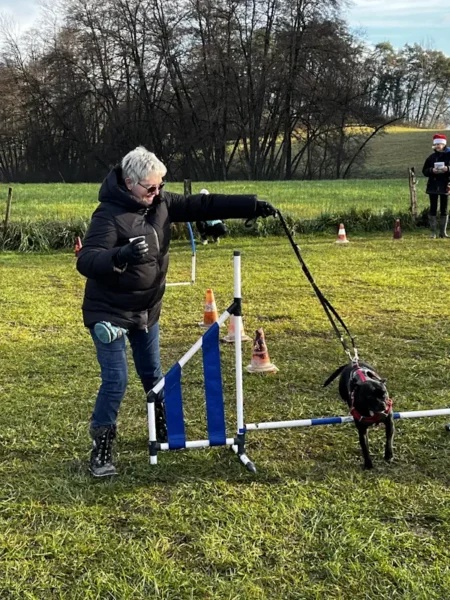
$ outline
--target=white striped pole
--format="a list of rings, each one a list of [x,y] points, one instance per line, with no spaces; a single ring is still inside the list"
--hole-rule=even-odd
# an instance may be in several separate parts
[[[157,465],[157,453],[156,444],[157,440],[156,433],[155,403],[155,402],[153,401],[147,402],[148,416],[148,421],[150,449],[150,465]],[[153,394],[153,398],[155,397]]]
[[[241,338],[242,316],[240,313],[234,320],[235,330],[235,367],[236,373],[235,377],[236,385],[237,428],[237,435],[244,433],[244,417],[243,394],[242,356],[242,342]],[[234,298],[237,303],[241,305],[241,259],[240,252],[234,252]]]
[[[245,453],[245,434],[244,411],[243,384],[242,359],[242,341],[241,337],[242,323],[241,266],[241,256],[239,251],[234,251],[234,300],[235,304],[238,308],[238,315],[234,315],[235,319],[234,323],[235,327],[235,361],[236,401],[237,423],[237,439],[240,444],[232,444],[232,449],[236,454],[243,465],[252,473],[256,473],[256,469],[253,463]]]
[[[195,283],[196,275],[196,254],[197,253],[193,252],[192,257],[191,277],[191,284],[193,284]]]
[[[335,417],[330,417],[298,420],[251,423],[245,426],[246,431],[268,430],[275,429],[313,426],[326,425],[349,423],[354,421],[353,416],[339,416]],[[443,409],[435,409],[419,411],[401,412],[394,412],[393,419],[408,419],[428,417],[432,417],[450,415],[450,407]]]

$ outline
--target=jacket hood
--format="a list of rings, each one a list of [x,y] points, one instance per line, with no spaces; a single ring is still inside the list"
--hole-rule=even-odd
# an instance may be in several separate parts
[[[127,188],[122,173],[122,169],[119,164],[118,166],[114,167],[103,181],[99,191],[99,202],[110,202],[122,206],[131,212],[137,212],[142,210],[146,210],[158,203],[159,197],[156,196],[151,206],[132,195],[130,191]]]

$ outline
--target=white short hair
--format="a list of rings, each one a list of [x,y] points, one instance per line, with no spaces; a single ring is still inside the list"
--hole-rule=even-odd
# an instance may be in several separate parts
[[[167,169],[163,163],[157,158],[155,154],[149,151],[144,146],[138,146],[123,157],[121,164],[124,178],[130,178],[134,186],[140,181],[151,175],[156,174],[162,177],[167,173]]]
[[[209,191],[207,189],[203,188],[204,189],[200,190],[200,194],[204,194],[209,195]]]

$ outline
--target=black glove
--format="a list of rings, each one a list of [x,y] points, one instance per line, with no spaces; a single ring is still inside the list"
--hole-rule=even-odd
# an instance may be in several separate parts
[[[269,202],[263,201],[258,200],[256,203],[256,207],[255,214],[256,217],[261,217],[265,218],[269,216],[275,216],[277,213],[277,211]]]
[[[135,239],[131,242],[121,247],[115,256],[114,259],[115,264],[119,266],[126,263],[133,264],[138,264],[143,256],[148,252],[149,247],[144,238],[140,237]]]

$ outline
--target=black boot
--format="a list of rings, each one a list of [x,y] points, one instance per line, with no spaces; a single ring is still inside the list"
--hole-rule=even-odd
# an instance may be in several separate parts
[[[440,230],[439,237],[442,238],[448,238],[447,232],[448,216],[446,215],[441,215],[440,220]]]
[[[116,425],[94,427],[90,425],[90,434],[93,441],[89,468],[92,475],[97,478],[117,475],[117,471],[113,463],[112,450],[113,441],[116,436]]]
[[[155,410],[156,432],[157,442],[163,443],[167,442],[168,438],[166,421],[165,406],[164,401],[158,400],[155,403]]]
[[[436,216],[429,216],[429,220],[430,224],[431,232],[430,238],[433,239],[437,238],[436,237]]]

